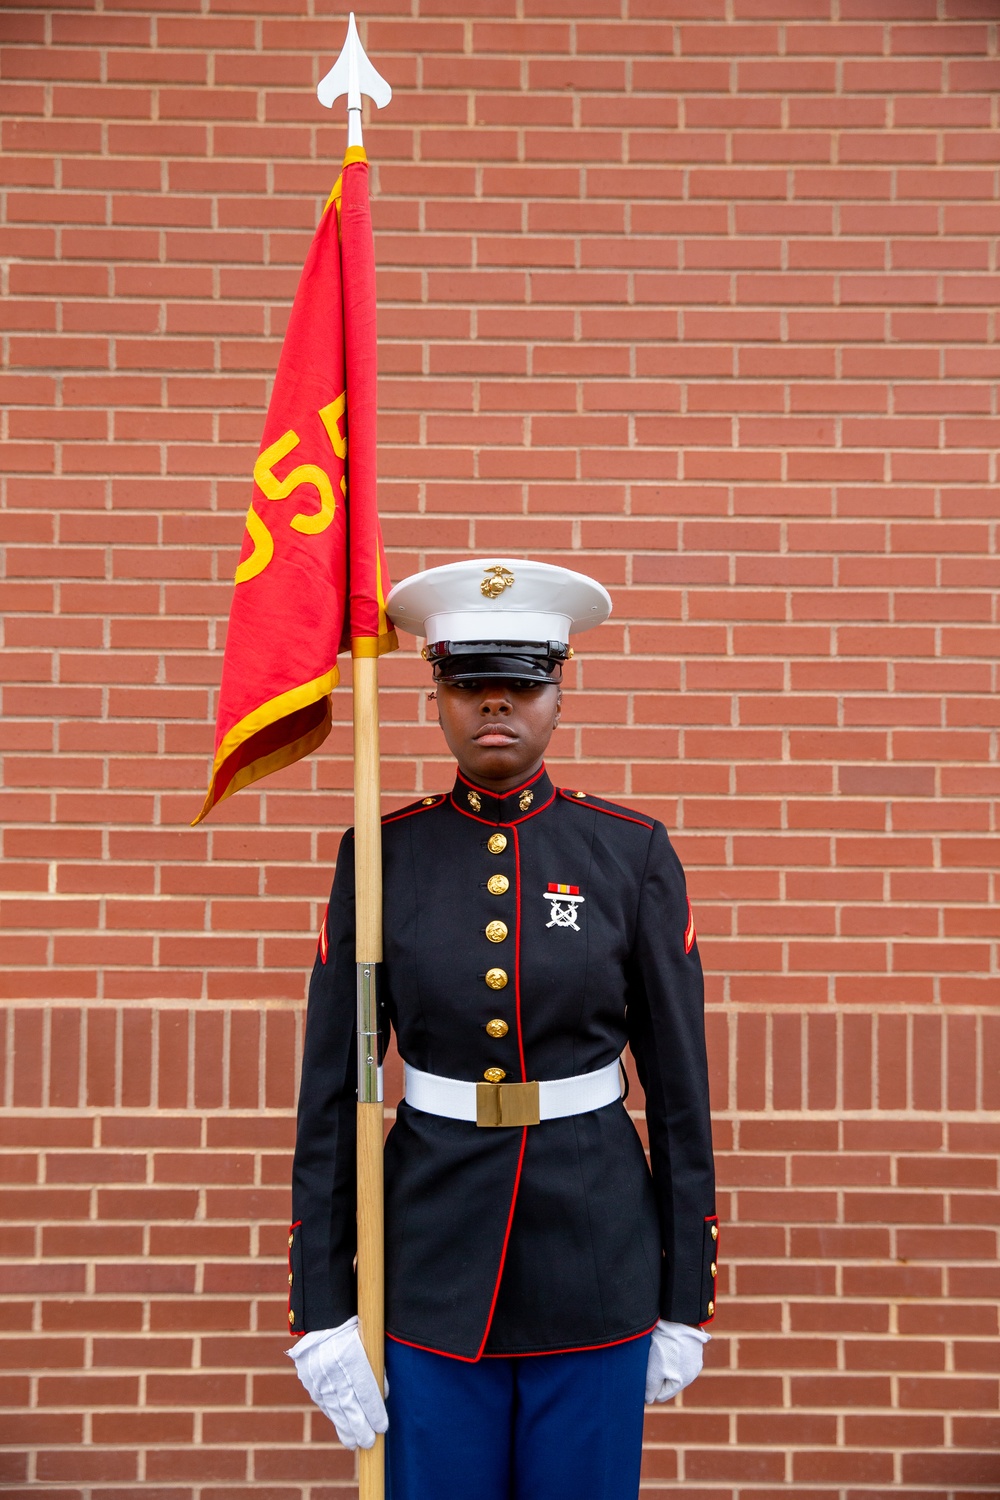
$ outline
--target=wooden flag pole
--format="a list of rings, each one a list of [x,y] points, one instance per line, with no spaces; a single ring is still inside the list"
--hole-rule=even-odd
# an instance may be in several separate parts
[[[354,806],[355,818],[358,1096],[357,1113],[357,1269],[359,1328],[364,1348],[380,1389],[384,1382],[383,1106],[382,1073],[379,1063],[378,967],[382,958],[382,877],[377,644],[363,637],[353,641]],[[349,15],[348,34],[339,57],[317,87],[317,97],[326,108],[347,94],[348,147],[362,147],[362,95],[368,95],[380,109],[391,100],[391,88],[372,65],[362,47],[353,12]],[[359,1449],[359,1500],[384,1500],[384,1439],[379,1434],[372,1449]],[[373,487],[375,480],[374,425],[372,429],[372,449],[363,460]],[[374,383],[368,393],[374,423]]]
[[[383,1118],[382,1074],[378,1062],[377,966],[382,959],[382,896],[378,676],[378,656],[354,656],[353,667],[355,851],[356,867],[356,939],[358,1026],[357,1181],[358,1291],[359,1324],[363,1343],[380,1389],[384,1377]],[[359,1450],[360,1500],[384,1500],[384,1439],[378,1434],[373,1448]]]

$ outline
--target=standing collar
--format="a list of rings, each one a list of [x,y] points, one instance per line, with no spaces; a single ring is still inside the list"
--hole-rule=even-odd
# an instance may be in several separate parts
[[[532,817],[551,804],[555,797],[555,790],[543,766],[534,776],[501,795],[487,790],[465,777],[459,769],[451,796],[452,803],[458,811],[477,821],[489,824],[515,824]]]

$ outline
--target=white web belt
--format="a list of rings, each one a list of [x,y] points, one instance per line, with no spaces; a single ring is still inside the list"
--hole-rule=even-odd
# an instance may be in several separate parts
[[[586,1113],[613,1103],[621,1097],[619,1064],[617,1060],[593,1072],[568,1078],[525,1083],[479,1083],[449,1078],[424,1072],[404,1063],[405,1099],[412,1108],[435,1115],[485,1126],[529,1124]]]

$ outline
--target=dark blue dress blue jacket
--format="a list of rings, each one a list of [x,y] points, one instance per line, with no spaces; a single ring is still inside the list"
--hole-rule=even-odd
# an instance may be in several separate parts
[[[426,799],[383,818],[385,947],[381,983],[385,1035],[393,1027],[402,1059],[427,1072],[478,1082],[488,1069],[503,1069],[509,1081],[561,1078],[595,1071],[631,1047],[645,1092],[651,1173],[635,1128],[620,1101],[580,1116],[516,1128],[484,1128],[400,1106],[386,1146],[386,1326],[389,1337],[463,1359],[603,1346],[648,1332],[659,1316],[696,1325],[712,1317],[717,1243],[701,970],[682,869],[663,826],[648,816],[552,784],[545,771],[499,798],[459,777],[451,794]],[[355,1312],[355,970],[353,837],[344,837],[310,988],[294,1168],[290,1322],[294,1333],[336,1326]],[[485,978],[500,969],[507,982],[496,989]]]

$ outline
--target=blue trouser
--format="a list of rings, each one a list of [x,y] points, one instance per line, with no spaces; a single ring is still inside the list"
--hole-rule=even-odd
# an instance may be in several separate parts
[[[637,1500],[640,1473],[645,1375],[650,1340],[647,1336],[603,1349],[547,1355],[487,1358],[471,1364],[387,1340],[386,1358],[388,1381],[387,1500]]]

